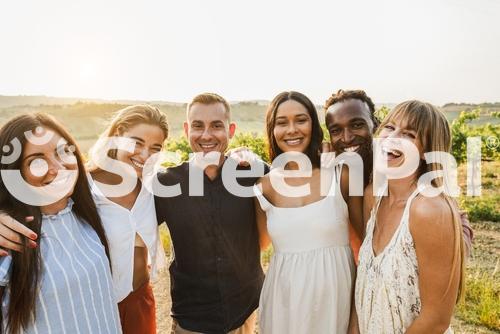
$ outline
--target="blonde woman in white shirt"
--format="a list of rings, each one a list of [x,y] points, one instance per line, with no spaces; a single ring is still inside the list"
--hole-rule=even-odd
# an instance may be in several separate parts
[[[136,173],[138,181],[132,192],[120,197],[107,197],[98,184],[113,185],[121,183],[121,177],[113,173],[94,166],[95,160],[107,153],[97,148],[92,151],[89,170],[93,181],[91,189],[109,241],[115,294],[118,302],[123,332],[133,334],[137,333],[156,334],[155,302],[151,286],[149,264],[153,275],[164,260],[164,251],[160,243],[153,196],[142,184],[142,173],[145,163],[152,155],[161,151],[168,134],[167,117],[156,108],[148,105],[138,105],[125,108],[116,113],[109,126],[101,136],[101,140],[107,137],[126,137],[135,141],[135,149],[131,152],[119,149],[108,150],[107,155],[111,158],[131,166]]]

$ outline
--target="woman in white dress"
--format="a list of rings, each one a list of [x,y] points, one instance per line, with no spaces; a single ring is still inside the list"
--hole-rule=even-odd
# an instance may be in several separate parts
[[[339,167],[326,172],[328,195],[321,194],[320,160],[319,151],[323,136],[314,104],[305,96],[297,92],[283,92],[274,98],[269,107],[266,119],[267,134],[270,148],[270,157],[273,161],[280,153],[299,152],[305,154],[312,163],[312,174],[307,177],[285,177],[286,173],[299,167],[291,161],[283,169],[275,168],[255,185],[258,225],[263,249],[272,240],[274,251],[262,290],[259,307],[259,327],[262,334],[277,333],[347,333],[351,309],[352,288],[355,268],[349,242],[348,224],[350,219],[358,233],[362,231],[362,197],[348,197],[348,172]],[[272,185],[273,179],[282,177],[289,186],[310,185],[309,195],[295,197],[293,194],[281,191]]]
[[[398,167],[405,161],[405,155],[401,147],[402,138],[417,146],[420,157],[420,164],[417,170],[408,177],[388,180],[388,188],[379,189],[374,193],[382,195],[374,197],[373,186],[369,185],[365,191],[364,211],[367,222],[366,237],[361,247],[355,294],[356,309],[359,320],[359,332],[363,334],[380,333],[452,333],[449,327],[455,304],[462,292],[464,265],[464,248],[460,220],[452,199],[443,193],[428,197],[431,184],[426,187],[417,183],[420,177],[426,173],[446,169],[438,164],[427,164],[424,159],[424,152],[450,152],[451,134],[445,117],[435,106],[417,101],[407,101],[395,107],[379,127],[378,136],[381,140],[379,158],[375,162],[375,173],[387,173],[383,166]],[[432,187],[442,187],[442,178],[435,178],[432,182]],[[389,190],[384,197],[380,191]]]

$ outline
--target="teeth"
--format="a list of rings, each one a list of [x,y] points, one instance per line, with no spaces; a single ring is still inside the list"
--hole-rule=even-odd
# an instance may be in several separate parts
[[[53,180],[45,184],[46,185],[52,185],[57,186],[59,185],[64,184],[69,181],[69,176],[67,177],[60,178],[58,179],[57,177]]]
[[[199,145],[203,148],[215,148],[216,146],[216,144],[201,144]]]
[[[131,160],[134,166],[135,166],[142,169],[144,166],[144,164],[142,164],[134,160]]]
[[[354,152],[359,149],[359,145],[355,145],[357,146],[346,147],[345,146],[344,151],[349,152]]]
[[[388,148],[382,147],[382,151],[387,154],[391,154],[395,156],[395,157],[399,157],[402,155],[399,151],[395,150],[392,150]]]
[[[300,138],[298,139],[285,140],[285,142],[289,145],[294,146],[292,145],[297,145],[301,143],[301,139]]]

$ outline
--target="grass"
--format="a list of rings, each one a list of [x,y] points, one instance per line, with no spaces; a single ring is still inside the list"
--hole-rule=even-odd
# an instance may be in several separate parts
[[[471,197],[465,196],[466,188],[466,165],[464,164],[460,166],[458,170],[459,184],[462,189],[462,195],[459,200],[461,208],[468,212],[470,220],[473,222],[483,221],[500,222],[500,193],[498,190],[500,187],[500,177],[499,173],[500,169],[500,161],[494,161],[492,162],[483,162],[481,166],[481,181],[482,187],[481,196],[475,197]]]
[[[468,274],[466,280],[466,292],[464,300],[458,306],[456,312],[457,316],[466,322],[485,326],[491,329],[500,329],[500,283],[495,272],[487,272],[480,269],[476,269]],[[498,266],[498,260],[496,265]]]
[[[500,186],[500,160],[491,162],[483,162],[481,166],[481,174],[482,192],[480,197],[467,197],[463,194],[459,200],[461,206],[468,214],[475,234],[472,255],[467,267],[465,297],[457,307],[456,312],[456,317],[468,323],[486,327],[492,330],[500,331],[500,194],[499,190]],[[461,165],[459,169],[459,183],[465,194],[466,174],[466,165]]]

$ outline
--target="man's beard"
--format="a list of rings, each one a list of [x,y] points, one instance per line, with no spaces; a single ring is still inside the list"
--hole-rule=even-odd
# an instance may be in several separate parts
[[[359,148],[356,153],[359,154],[363,162],[363,172],[364,186],[366,187],[370,181],[373,170],[373,150],[372,137],[368,140],[359,141]],[[342,153],[347,152],[344,149],[345,145],[334,145],[334,149],[336,153],[336,156],[338,156]]]

